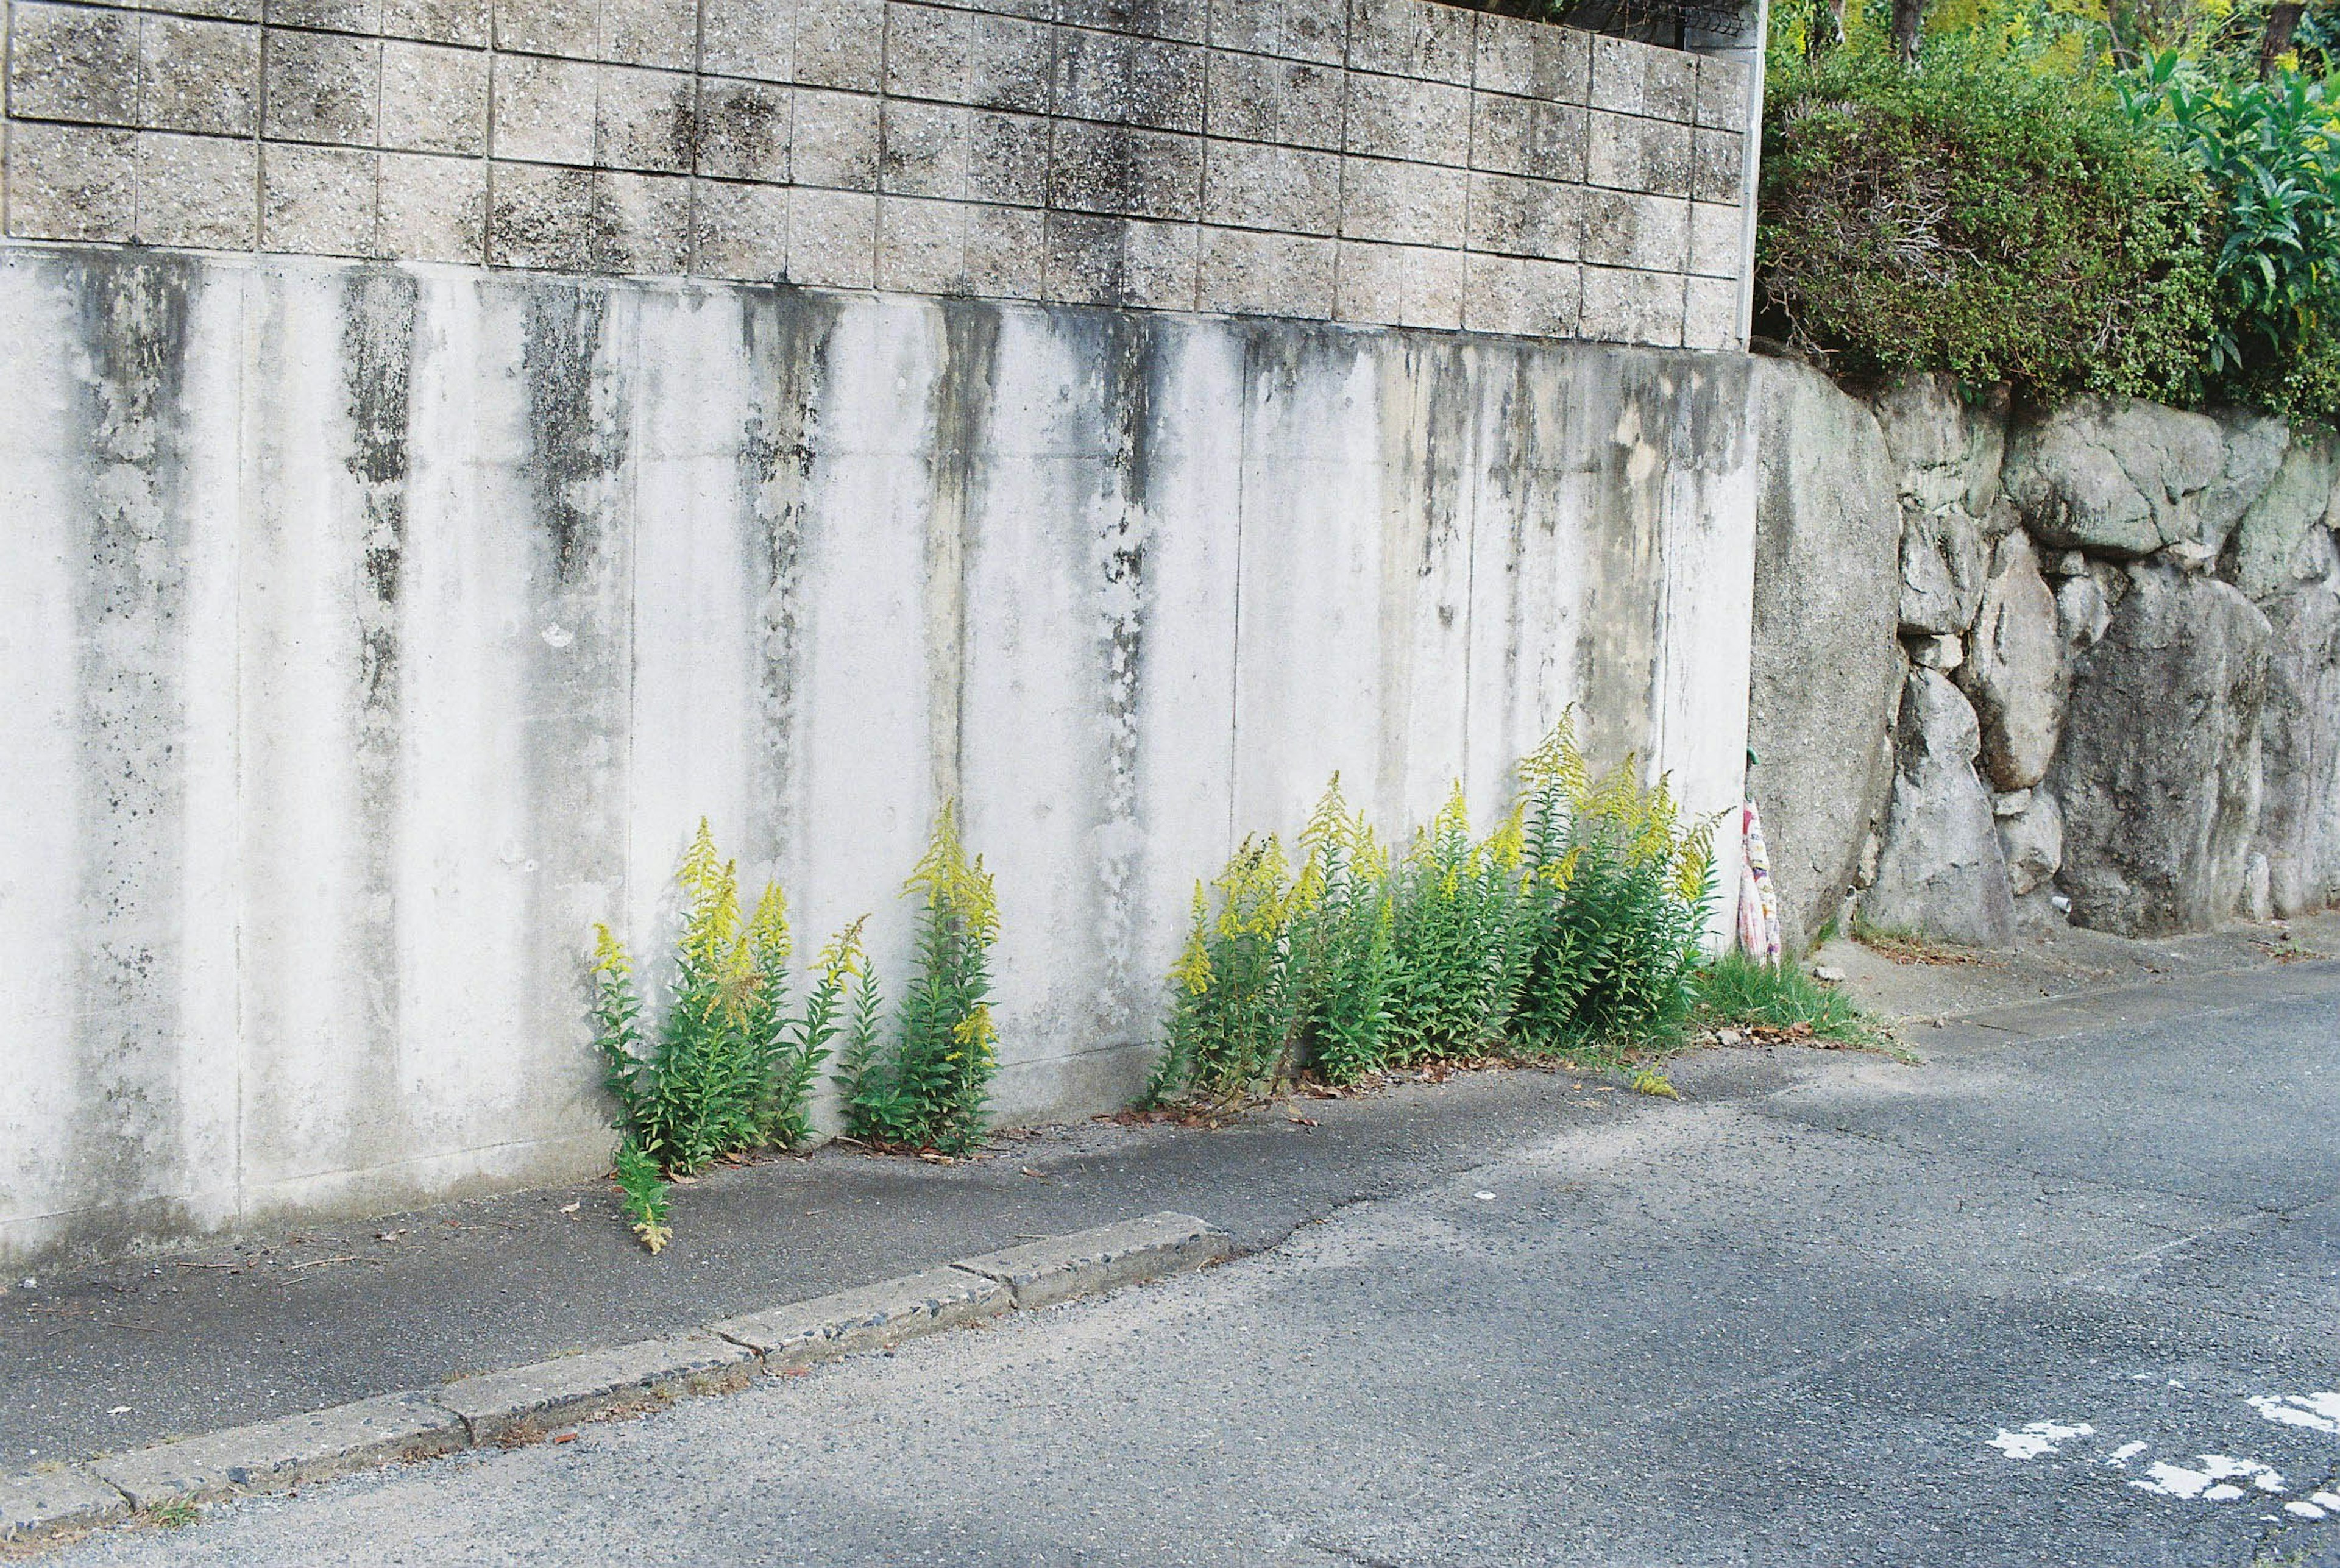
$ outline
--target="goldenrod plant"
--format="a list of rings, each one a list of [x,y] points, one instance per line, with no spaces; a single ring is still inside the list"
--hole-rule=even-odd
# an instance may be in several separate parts
[[[1422,829],[1395,876],[1393,900],[1394,968],[1383,1058],[1390,1067],[1482,1055],[1499,1046],[1523,981],[1525,844],[1522,799],[1486,840],[1472,839],[1463,791],[1458,779],[1442,809]]]
[[[769,883],[743,918],[735,862],[721,858],[703,819],[677,875],[684,903],[671,1002],[653,1038],[645,1032],[631,958],[606,925],[596,928],[594,1031],[622,1138],[617,1166],[637,1231],[655,1253],[669,1232],[660,1179],[698,1171],[715,1158],[768,1145],[793,1146],[809,1135],[806,1104],[817,1070],[828,1055],[846,989],[868,970],[858,921],[822,952],[803,1017],[789,1013],[791,942],[784,894]]]
[[[874,1143],[963,1152],[981,1141],[989,1087],[996,1067],[996,1034],[991,1013],[989,953],[999,927],[994,884],[979,856],[967,858],[953,803],[944,804],[928,847],[904,888],[923,899],[916,948],[917,970],[904,996],[891,1052],[880,1056],[874,1045],[875,992],[868,994],[868,1011],[855,1007],[856,1028],[868,1024],[841,1060],[848,1120],[854,1136]]]
[[[1298,1027],[1282,1067],[1284,1076],[1308,1066],[1332,1083],[1349,1083],[1381,1067],[1395,969],[1388,857],[1362,812],[1347,807],[1336,772],[1301,835],[1304,858],[1295,884],[1290,951]]]
[[[1208,889],[1196,884],[1188,940],[1172,974],[1173,998],[1165,1049],[1143,1099],[1150,1107],[1191,1095],[1215,1099],[1243,1096],[1279,1069],[1293,1033],[1294,1009],[1287,957],[1288,930],[1297,904],[1297,891],[1280,844],[1274,837],[1245,840]]]

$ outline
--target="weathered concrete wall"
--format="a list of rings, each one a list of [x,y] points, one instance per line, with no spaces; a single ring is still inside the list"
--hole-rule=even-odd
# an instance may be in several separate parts
[[[674,275],[1404,324],[1715,349],[1742,346],[1755,58],[1700,55],[1418,0],[499,0],[96,3],[6,0],[5,234],[22,238],[481,263],[572,273]]]
[[[1391,826],[1426,815],[1458,770],[1482,811],[1501,801],[1507,763],[1572,700],[1601,753],[1640,749],[1704,812],[1740,796],[1753,495],[1740,358],[1165,314],[289,260],[227,260],[15,245],[0,253],[0,1255],[14,1260],[293,1212],[359,1209],[598,1168],[610,1146],[581,1013],[589,924],[610,918],[644,951],[663,947],[676,858],[702,812],[750,878],[781,877],[806,948],[864,910],[897,978],[909,913],[895,897],[939,800],[955,795],[999,880],[1003,1116],[1103,1109],[1137,1084],[1191,888],[1247,829],[1292,828],[1333,770]]]

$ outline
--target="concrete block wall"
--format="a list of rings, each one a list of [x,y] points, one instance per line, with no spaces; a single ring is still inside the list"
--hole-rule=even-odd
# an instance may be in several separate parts
[[[15,238],[455,263],[562,272],[789,282],[805,285],[1398,324],[1706,349],[1742,347],[1750,65],[1409,0],[991,0],[980,6],[896,0],[163,0],[144,6],[6,0],[5,233]]]
[[[1393,833],[1429,815],[1459,775],[1482,822],[1507,802],[1507,768],[1572,702],[1593,752],[1670,770],[1690,811],[1720,814],[1740,798],[1755,504],[1745,356],[1251,319],[696,282],[563,278],[463,267],[7,243],[0,252],[0,1259],[14,1265],[282,1216],[362,1212],[602,1169],[612,1144],[584,1020],[591,922],[612,921],[646,958],[670,946],[674,867],[702,813],[750,880],[785,884],[803,954],[865,911],[888,981],[905,974],[911,913],[897,896],[939,800],[956,797],[999,883],[1000,1115],[1021,1120],[1111,1109],[1143,1081],[1193,889],[1249,831],[1294,831],[1331,773]]]

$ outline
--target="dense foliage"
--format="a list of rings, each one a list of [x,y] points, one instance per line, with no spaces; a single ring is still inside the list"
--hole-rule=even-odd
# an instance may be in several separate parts
[[[1472,837],[1459,789],[1395,864],[1334,780],[1302,834],[1303,863],[1294,871],[1275,839],[1247,840],[1215,882],[1196,891],[1190,938],[1172,977],[1174,997],[1163,1054],[1146,1101],[1233,1098],[1308,1072],[1334,1084],[1424,1061],[1507,1054],[1615,1060],[1632,1047],[1673,1041],[1690,1015],[1710,898],[1710,824],[1684,822],[1664,782],[1643,787],[1631,761],[1597,783],[1565,722],[1519,767],[1518,803],[1485,839]]]

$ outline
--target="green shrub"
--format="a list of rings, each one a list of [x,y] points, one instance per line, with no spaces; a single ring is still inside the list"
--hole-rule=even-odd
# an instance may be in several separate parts
[[[2224,238],[2215,262],[2219,311],[2209,350],[2209,367],[2221,392],[2252,404],[2331,421],[2340,413],[2340,352],[2333,341],[2340,326],[2340,106],[2325,86],[2292,71],[2277,71],[2265,81],[2224,76],[2172,52],[2160,55],[2123,88],[2124,105],[2142,133],[2163,136],[2201,169],[2221,213]]]
[[[1757,269],[1765,316],[1760,324],[1847,374],[1943,370],[1973,382],[2006,381],[2043,398],[2085,391],[2193,403],[2202,399],[2216,297],[2213,270],[2216,216],[2186,162],[2136,129],[2111,93],[2088,77],[2044,74],[1970,38],[1935,37],[1914,72],[1875,48],[1841,49],[1815,61],[1776,59],[1767,94]]]
[[[1330,1083],[1350,1083],[1381,1067],[1394,969],[1388,857],[1361,812],[1347,809],[1336,773],[1302,834],[1304,860],[1295,884],[1289,948],[1297,1028],[1292,1065],[1310,1065]]]
[[[1295,900],[1292,877],[1277,839],[1246,839],[1208,889],[1196,883],[1188,939],[1172,973],[1173,997],[1164,1050],[1140,1103],[1152,1107],[1189,1094],[1216,1099],[1240,1096],[1280,1071],[1296,1013],[1286,958],[1286,937]]]
[[[1526,846],[1520,808],[1485,841],[1473,840],[1459,780],[1443,808],[1421,831],[1395,878],[1393,924],[1394,965],[1384,1057],[1390,1066],[1481,1055],[1500,1044],[1524,979],[1530,904],[1522,896]]]
[[[826,949],[803,1017],[788,1015],[790,937],[779,887],[768,884],[749,918],[741,919],[735,864],[720,858],[703,819],[677,875],[685,904],[671,1001],[654,1039],[646,1036],[630,957],[605,924],[595,928],[593,1030],[622,1139],[617,1166],[637,1230],[655,1253],[667,1234],[660,1177],[696,1172],[715,1158],[768,1145],[792,1146],[808,1136],[807,1104],[815,1072],[828,1055],[839,978],[865,968],[857,922]]]
[[[979,857],[969,862],[958,831],[954,805],[945,804],[927,851],[904,888],[923,898],[916,950],[917,969],[901,1006],[892,1050],[881,1056],[874,1047],[877,997],[873,985],[857,997],[854,1010],[856,1039],[840,1061],[848,1118],[853,1135],[872,1143],[963,1152],[981,1141],[988,1091],[996,1068],[996,1037],[990,1011],[989,949],[998,929],[994,885]]]

